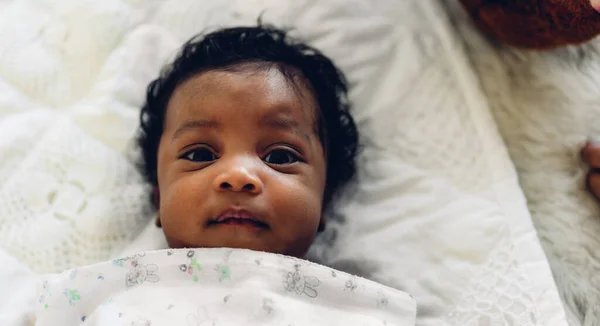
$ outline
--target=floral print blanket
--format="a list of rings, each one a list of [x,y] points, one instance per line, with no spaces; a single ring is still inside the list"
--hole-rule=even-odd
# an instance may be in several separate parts
[[[377,283],[303,260],[274,254],[238,249],[216,248],[212,249],[170,249],[141,253],[44,277],[40,279],[35,312],[36,325],[130,325],[134,326],[171,325],[205,326],[232,325],[384,325],[411,326],[415,324],[416,304],[411,295]]]

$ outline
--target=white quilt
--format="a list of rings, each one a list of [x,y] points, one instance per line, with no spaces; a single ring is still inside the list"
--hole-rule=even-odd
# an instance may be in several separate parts
[[[60,274],[39,276],[36,282],[37,292],[29,291],[29,306],[34,309],[14,309],[6,313],[15,317],[9,319],[0,317],[3,326],[21,320],[23,325],[53,326],[58,325],[127,325],[141,326],[180,325],[196,326],[257,325],[296,325],[300,326],[321,325],[372,325],[415,326],[416,305],[414,299],[406,293],[354,276],[303,260],[279,255],[236,249],[187,249],[144,252],[93,265],[68,270]],[[18,316],[25,310],[27,314]]]
[[[342,197],[329,215],[332,223],[313,248],[311,258],[335,268],[366,277],[413,294],[418,304],[417,325],[567,325],[550,269],[540,245],[513,166],[478,83],[439,0],[373,1],[359,0],[218,0],[200,2],[193,0],[147,1],[125,0],[85,1],[4,0],[0,5],[0,137],[0,247],[37,272],[55,272],[112,258],[127,247],[151,218],[145,185],[128,157],[132,156],[130,147],[146,85],[182,41],[208,27],[254,23],[261,12],[265,21],[295,28],[295,34],[323,50],[344,70],[350,81],[353,110],[365,146],[360,158],[358,182]],[[158,245],[163,240],[153,235],[133,243],[142,249]]]

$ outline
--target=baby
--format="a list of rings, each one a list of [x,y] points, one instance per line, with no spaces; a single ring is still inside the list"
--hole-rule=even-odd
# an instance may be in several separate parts
[[[224,29],[188,41],[174,61],[148,88],[146,102],[142,109],[138,141],[143,153],[144,175],[154,188],[153,202],[158,210],[157,225],[162,228],[170,248],[200,248],[223,247],[252,249],[304,258],[318,231],[325,229],[324,210],[339,189],[354,176],[358,136],[356,127],[348,110],[347,87],[344,77],[331,61],[317,50],[304,44],[290,41],[285,32],[269,27],[257,27]]]
[[[347,88],[343,75],[330,60],[311,47],[290,40],[283,31],[263,26],[223,29],[187,42],[177,57],[148,88],[146,102],[142,109],[138,141],[142,151],[145,176],[154,188],[152,199],[158,210],[157,226],[161,226],[170,249],[144,252],[43,277],[38,283],[37,295],[30,299],[35,312],[16,316],[22,320],[34,320],[36,325],[144,325],[415,325],[416,303],[410,295],[367,280],[303,260],[317,233],[325,228],[324,210],[341,187],[354,176],[358,137],[356,127],[348,110]]]

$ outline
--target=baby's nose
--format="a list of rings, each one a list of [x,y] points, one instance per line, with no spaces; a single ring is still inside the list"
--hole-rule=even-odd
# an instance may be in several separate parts
[[[215,178],[214,185],[215,190],[220,191],[249,192],[247,193],[258,194],[263,191],[263,183],[256,173],[249,167],[241,165],[230,166]]]

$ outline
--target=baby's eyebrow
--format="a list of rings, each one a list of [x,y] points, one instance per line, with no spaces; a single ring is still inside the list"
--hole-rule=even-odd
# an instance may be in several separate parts
[[[178,139],[182,134],[191,129],[208,128],[216,129],[220,129],[221,125],[218,121],[210,120],[194,120],[190,121],[187,121],[176,130],[173,135],[172,142]]]
[[[281,130],[291,132],[303,138],[308,139],[308,135],[303,134],[300,129],[300,125],[298,121],[292,117],[288,115],[279,113],[275,114],[269,114],[262,117],[259,122],[259,126],[262,127],[272,128]]]
[[[283,116],[279,115],[265,115],[260,119],[259,125],[265,127],[269,127],[285,129],[293,129],[298,128],[299,124],[296,120],[290,117]]]

